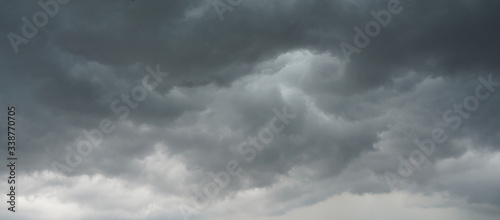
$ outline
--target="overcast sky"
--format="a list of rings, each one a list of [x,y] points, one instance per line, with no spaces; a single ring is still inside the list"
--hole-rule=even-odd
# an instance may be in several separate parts
[[[500,2],[493,0],[240,0],[158,1],[146,0],[72,1],[64,0],[16,1],[1,0],[0,5],[0,115],[0,133],[7,134],[6,107],[15,104],[17,125],[16,213],[7,210],[9,167],[0,168],[1,219],[25,220],[34,219],[61,220],[65,219],[102,220],[118,219],[225,220],[365,219],[496,220],[500,218],[500,61]],[[1,147],[0,160],[7,164],[6,147]]]

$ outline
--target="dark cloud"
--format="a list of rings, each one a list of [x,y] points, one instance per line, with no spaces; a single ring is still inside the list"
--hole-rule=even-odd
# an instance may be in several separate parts
[[[259,201],[260,205],[274,203],[276,208],[264,207],[257,212],[271,215],[313,204],[344,192],[356,194],[392,194],[383,177],[385,171],[398,172],[399,156],[407,159],[418,147],[413,140],[432,138],[432,129],[443,128],[448,136],[447,141],[437,145],[434,153],[428,156],[428,167],[415,171],[399,189],[415,194],[447,193],[451,197],[466,200],[461,208],[494,216],[500,214],[487,207],[500,207],[495,167],[499,164],[498,87],[480,90],[491,94],[454,128],[455,121],[444,120],[444,115],[458,104],[463,104],[468,96],[475,96],[480,76],[500,82],[498,14],[499,3],[495,1],[401,1],[402,13],[391,15],[391,22],[358,53],[353,53],[348,63],[339,45],[343,42],[354,45],[355,27],[364,28],[367,23],[374,20],[370,11],[386,10],[388,1],[343,0],[333,1],[271,1],[267,0],[245,1],[224,14],[224,21],[220,20],[212,1],[137,1],[74,1],[60,6],[59,11],[27,44],[20,44],[16,55],[7,37],[0,41],[2,74],[0,100],[5,106],[13,104],[18,107],[20,155],[26,183],[40,177],[41,181],[23,192],[49,202],[82,205],[82,209],[67,206],[67,210],[78,210],[81,219],[122,218],[152,219],[178,216],[173,209],[157,210],[174,204],[193,202],[193,189],[204,189],[203,181],[210,178],[209,173],[223,171],[230,160],[238,161],[243,171],[213,201],[214,210],[223,205],[228,210],[241,208],[225,204],[226,200],[252,202],[264,190],[267,196]],[[51,164],[55,161],[66,166],[67,146],[76,151],[79,141],[86,140],[84,132],[98,129],[103,118],[109,118],[117,129],[103,136],[102,141],[71,173],[56,173]],[[262,151],[254,149],[255,157],[250,163],[246,160],[250,154],[239,152],[239,145],[258,135],[276,115],[273,109],[281,111],[284,107],[297,116],[279,132],[274,132],[272,140]],[[29,18],[41,9],[36,2],[5,2],[0,3],[0,34],[6,36],[11,32],[21,35],[22,16]],[[131,93],[156,66],[170,74],[135,107],[127,106],[122,97]],[[102,185],[113,192],[103,198],[90,194],[88,186]],[[144,204],[135,207],[119,194],[128,189]],[[112,106],[117,99],[127,115]],[[57,201],[42,197],[43,193],[54,196]],[[149,210],[139,214],[139,209]]]

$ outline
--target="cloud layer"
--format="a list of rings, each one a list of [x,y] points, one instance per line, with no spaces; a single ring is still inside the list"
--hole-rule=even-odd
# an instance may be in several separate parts
[[[243,1],[232,6],[224,1],[71,1],[67,4],[57,3],[57,11],[28,43],[13,46],[7,37],[0,41],[2,74],[0,100],[5,105],[16,105],[18,109],[19,149],[18,214],[0,212],[1,219],[162,219],[182,219],[182,207],[190,207],[191,219],[292,219],[312,213],[319,219],[344,218],[426,218],[497,219],[500,214],[500,189],[497,169],[500,165],[499,85],[488,81],[500,82],[498,14],[499,1],[399,1],[401,13],[391,15],[391,20],[360,52],[351,54],[348,62],[340,46],[342,42],[356,46],[356,27],[364,29],[366,24],[377,19],[372,16],[399,2],[391,0],[272,1],[268,0]],[[12,33],[23,36],[23,16],[32,22],[34,13],[44,10],[35,2],[6,2],[0,2],[0,32],[4,37]],[[88,140],[84,132],[99,130],[103,119],[109,119],[114,127],[112,132],[102,134],[102,141],[87,155],[80,155],[81,161],[74,167],[69,164],[81,141]],[[204,193],[209,182],[216,184],[211,175],[226,170],[232,160],[242,169],[212,199],[200,198],[198,191]],[[414,141],[434,140],[435,151],[428,153]],[[218,2],[233,9],[224,12],[222,22],[214,6]],[[286,123],[275,112],[287,111],[295,116]],[[441,143],[435,142],[436,129],[442,129],[447,138]],[[72,168],[72,172],[61,172],[53,168],[53,162]],[[341,206],[351,210],[366,209],[369,215],[342,212]],[[158,86],[140,92],[145,80]],[[159,80],[151,71],[169,73]],[[269,133],[272,126],[283,125],[283,129]],[[0,177],[7,178],[7,169],[0,169]],[[261,147],[251,144],[252,137]],[[7,184],[2,181],[1,188],[7,189]],[[419,163],[423,155],[426,163]],[[334,205],[336,212],[328,211]]]

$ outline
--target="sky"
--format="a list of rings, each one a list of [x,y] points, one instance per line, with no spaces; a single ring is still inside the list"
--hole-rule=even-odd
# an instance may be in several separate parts
[[[444,0],[218,0],[176,1],[130,0],[89,1],[64,0],[13,1],[0,0],[0,134],[1,147],[0,190],[2,197],[0,219],[155,220],[228,220],[363,219],[496,220],[500,218],[500,93],[500,24],[500,1]],[[7,182],[12,175],[7,146],[9,106],[15,106],[16,149],[15,184]],[[15,186],[15,205],[10,203],[10,186]]]

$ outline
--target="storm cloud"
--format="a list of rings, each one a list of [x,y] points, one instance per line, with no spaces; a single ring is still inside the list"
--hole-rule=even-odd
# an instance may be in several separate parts
[[[291,219],[311,215],[318,219],[344,218],[355,219],[413,219],[497,219],[500,215],[500,152],[499,141],[500,79],[499,52],[500,2],[461,0],[413,1],[409,0],[334,0],[160,1],[146,0],[124,1],[71,1],[42,0],[38,1],[0,1],[1,64],[0,97],[3,118],[0,132],[7,133],[6,108],[14,104],[17,110],[18,161],[16,214],[9,212],[5,203],[0,214],[2,219],[182,219]],[[0,170],[0,178],[7,179],[10,171],[5,167]],[[0,187],[6,195],[9,184],[2,180]],[[89,151],[83,151],[83,142],[92,144]],[[366,209],[366,215],[346,211]],[[41,13],[46,15],[46,23],[41,25]],[[350,53],[341,45],[350,45]]]

